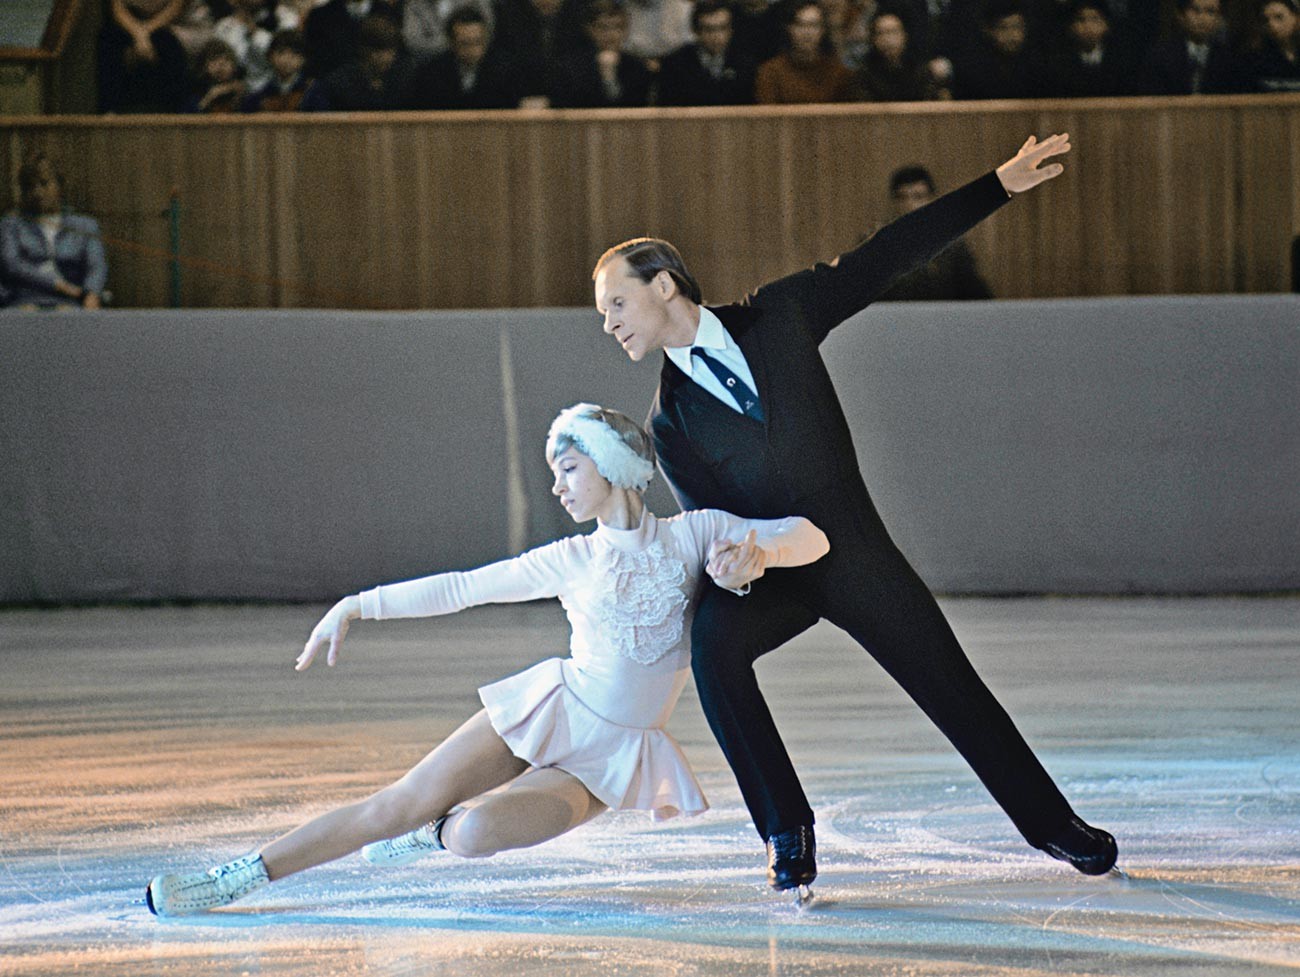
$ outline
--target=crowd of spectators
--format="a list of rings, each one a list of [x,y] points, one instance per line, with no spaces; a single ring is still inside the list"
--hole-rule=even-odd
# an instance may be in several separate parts
[[[101,108],[107,112],[199,112],[513,108],[803,103],[1300,91],[1300,0],[1265,0],[1251,4],[1249,21],[1230,31],[1219,0],[1173,0],[1174,15],[1163,25],[1156,0],[655,0],[107,0],[107,14],[99,45]]]

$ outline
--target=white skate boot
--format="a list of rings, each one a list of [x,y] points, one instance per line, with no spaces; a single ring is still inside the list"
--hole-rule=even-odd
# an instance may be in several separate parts
[[[261,854],[251,854],[203,872],[182,875],[171,874],[155,877],[146,888],[146,901],[149,909],[156,915],[165,917],[194,914],[227,905],[270,882]]]
[[[365,845],[361,851],[363,858],[373,866],[395,867],[411,863],[434,851],[446,850],[440,836],[447,814],[434,821],[397,837]]]

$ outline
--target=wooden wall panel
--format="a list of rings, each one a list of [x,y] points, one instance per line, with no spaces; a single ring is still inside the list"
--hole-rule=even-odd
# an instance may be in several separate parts
[[[1070,131],[1075,148],[1063,178],[1023,198],[974,230],[969,239],[997,295],[1006,297],[1280,291],[1289,288],[1288,244],[1300,230],[1300,96],[725,109],[300,116],[281,118],[68,117],[0,119],[0,159],[10,200],[21,158],[39,148],[57,157],[66,175],[69,201],[100,216],[109,243],[113,290],[120,305],[159,306],[169,302],[168,203],[174,189],[182,205],[183,305],[421,308],[583,306],[591,303],[590,267],[603,249],[627,237],[651,233],[677,242],[712,300],[732,300],[770,277],[835,255],[890,218],[887,177],[898,166],[918,162],[930,167],[942,189],[954,187],[1010,156],[1029,132]]]

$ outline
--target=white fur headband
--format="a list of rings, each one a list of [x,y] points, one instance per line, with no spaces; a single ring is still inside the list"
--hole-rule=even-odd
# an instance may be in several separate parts
[[[566,436],[573,441],[580,451],[591,459],[602,476],[616,487],[644,491],[653,477],[655,470],[653,463],[645,459],[630,446],[617,431],[594,415],[603,409],[596,404],[579,403],[560,412],[550,427],[546,448],[547,458],[554,459],[558,437]]]

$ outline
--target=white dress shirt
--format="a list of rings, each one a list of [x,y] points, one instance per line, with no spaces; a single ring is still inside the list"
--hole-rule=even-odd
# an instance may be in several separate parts
[[[758,394],[752,373],[742,352],[719,318],[708,307],[700,306],[700,321],[693,344],[679,347],[665,347],[665,353],[685,374],[719,400],[738,413],[743,413],[737,400],[723,385],[706,365],[690,354],[693,347],[701,347],[707,350],[709,355],[726,366]]]

